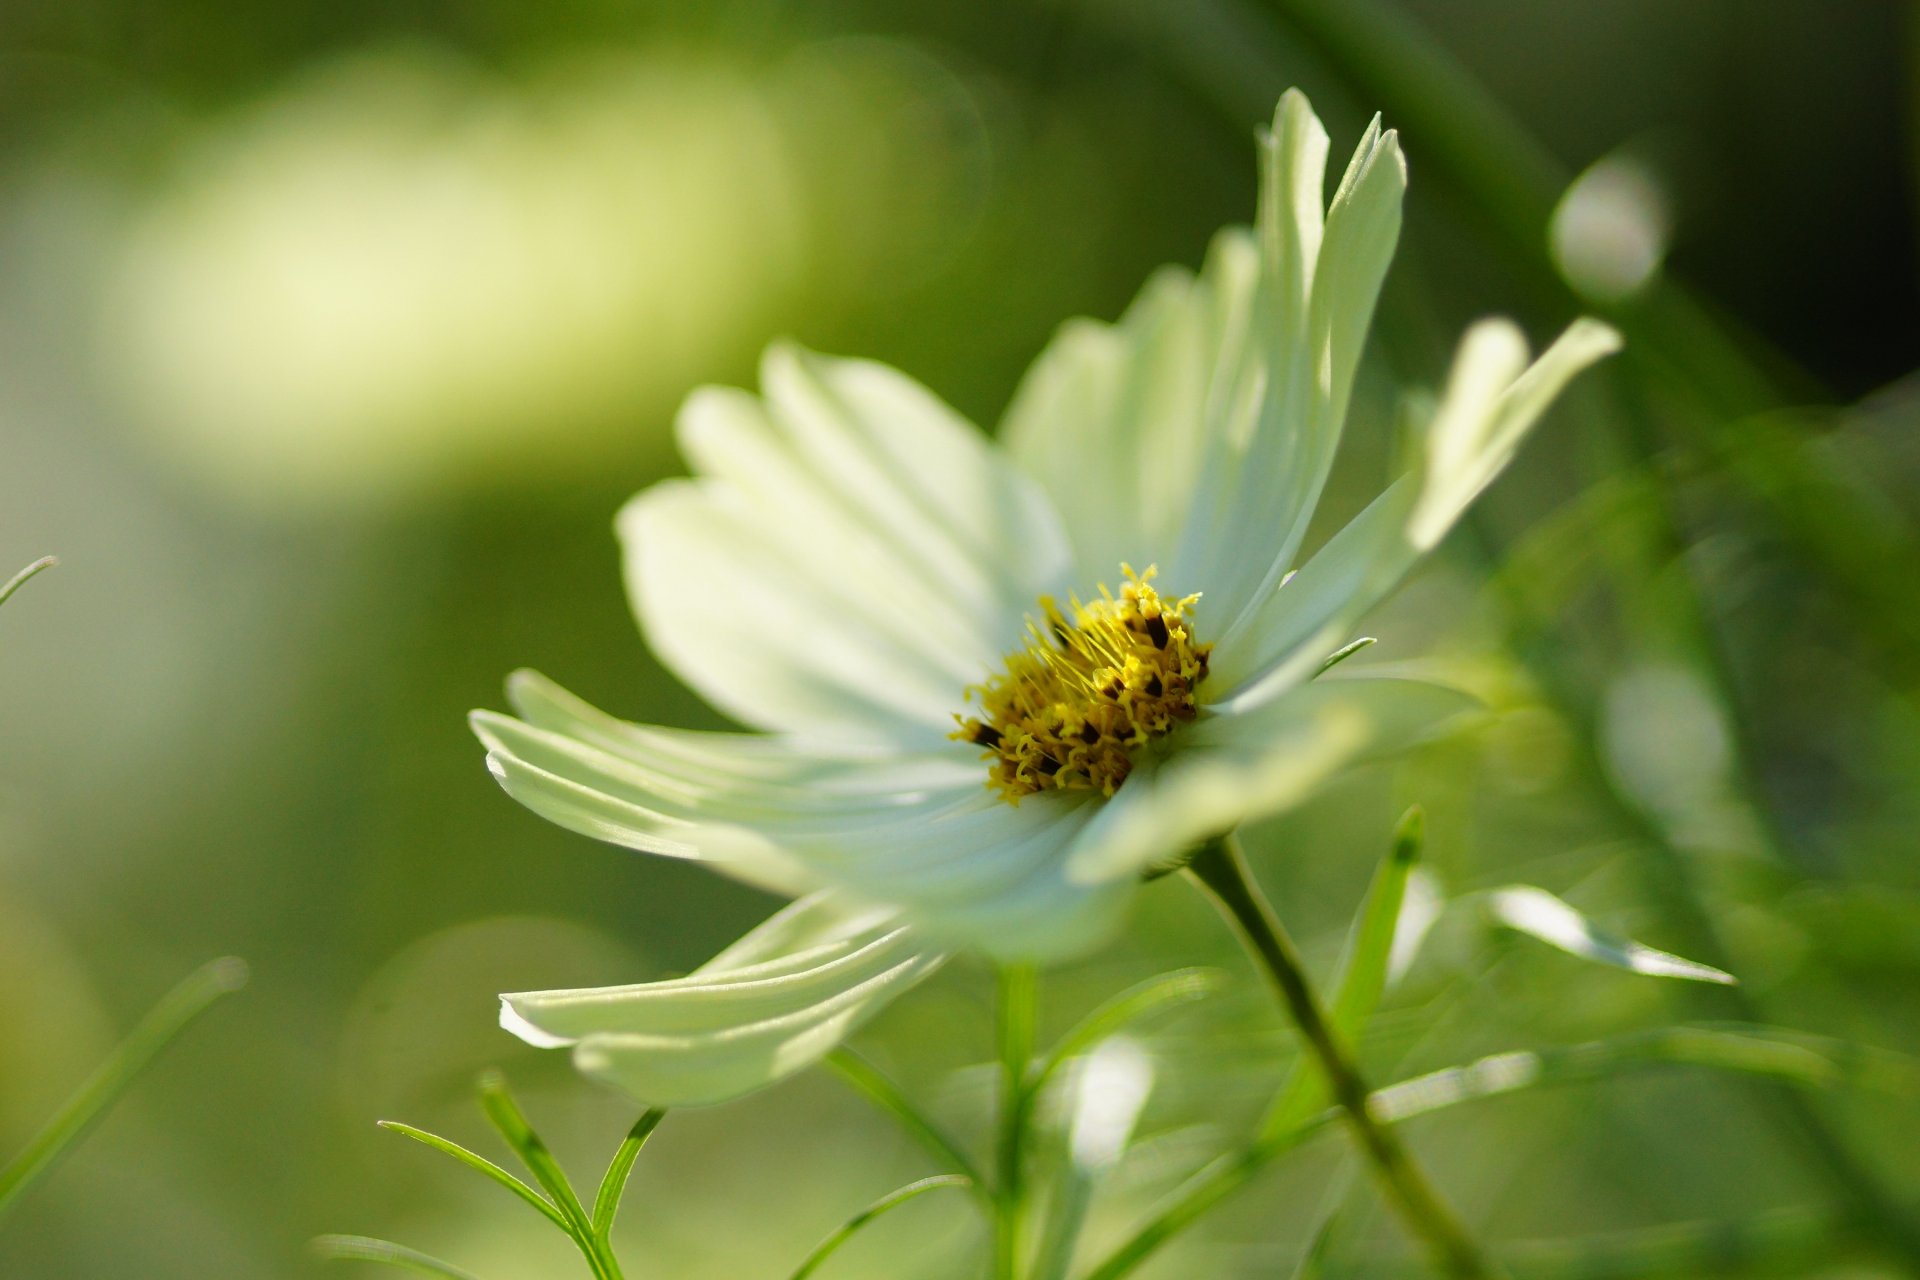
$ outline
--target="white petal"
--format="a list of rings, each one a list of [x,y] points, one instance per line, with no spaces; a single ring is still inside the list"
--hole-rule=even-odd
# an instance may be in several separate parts
[[[1260,257],[1252,234],[1234,227],[1217,235],[1198,279],[1174,267],[1157,272],[1116,325],[1081,319],[1068,322],[1030,368],[1002,421],[1001,439],[1026,470],[1046,485],[1065,521],[1074,549],[1078,589],[1115,580],[1122,562],[1142,567],[1170,555],[1184,526],[1207,447],[1210,403],[1239,372]]]
[[[1445,395],[1425,437],[1425,463],[1420,498],[1412,517],[1408,537],[1421,552],[1436,545],[1466,508],[1509,463],[1528,430],[1574,376],[1619,348],[1620,339],[1612,327],[1584,318],[1576,322],[1527,369],[1525,340],[1508,321],[1485,321],[1471,328],[1463,339]]]
[[[508,994],[502,997],[502,1026],[541,1047],[573,1046],[581,1070],[620,1088],[648,1106],[681,1106],[720,1102],[771,1083],[817,1061],[888,1001],[915,984],[941,963],[945,956],[927,949],[887,912],[856,907],[821,894],[790,906],[686,978],[612,988]]]
[[[729,875],[781,893],[831,887],[860,899],[898,905],[906,919],[942,944],[970,944],[1008,958],[1037,958],[1085,949],[1110,934],[1125,907],[1131,886],[1086,885],[1063,874],[1064,851],[1099,806],[1091,796],[1045,795],[1011,806],[989,792],[973,749],[953,746],[939,752],[833,755],[793,742],[747,735],[691,732],[625,724],[598,713],[535,676],[516,676],[513,693],[527,720],[480,711],[472,719],[502,786],[538,813],[577,831],[640,851],[703,860]]]
[[[1319,212],[1326,151],[1325,135],[1298,94],[1287,97],[1263,148],[1262,258],[1259,302],[1234,400],[1245,403],[1214,436],[1200,492],[1167,579],[1181,591],[1200,589],[1222,640],[1239,631],[1253,602],[1269,593],[1295,557],[1337,450],[1352,384],[1383,277],[1397,241],[1406,174],[1396,135],[1371,125],[1355,153],[1322,224]]]
[[[1280,588],[1267,594],[1241,633],[1220,642],[1214,654],[1214,675],[1205,692],[1227,709],[1245,709],[1269,700],[1311,676],[1325,657],[1347,639],[1362,615],[1396,586],[1415,561],[1438,543],[1470,504],[1507,466],[1530,428],[1574,375],[1618,348],[1618,335],[1591,319],[1578,321],[1528,368],[1525,341],[1510,322],[1495,320],[1478,323],[1464,336],[1446,390],[1419,443],[1420,467],[1377,499]]]
[[[620,519],[630,593],[649,643],[685,681],[730,715],[760,728],[856,741],[927,742],[946,735],[967,686],[979,680],[1021,639],[1026,613],[1069,581],[1065,537],[1043,493],[975,429],[910,380],[881,366],[775,347],[764,365],[765,404],[739,392],[707,391],[691,397],[680,419],[682,445],[702,478],[658,485],[631,503]]]
[[[1436,734],[1479,706],[1469,695],[1437,685],[1401,679],[1324,679],[1301,687],[1249,714],[1212,716],[1187,729],[1162,759],[1137,770],[1082,834],[1069,854],[1068,875],[1087,882],[1134,877],[1205,840],[1294,806],[1341,771],[1362,760],[1393,753]]]

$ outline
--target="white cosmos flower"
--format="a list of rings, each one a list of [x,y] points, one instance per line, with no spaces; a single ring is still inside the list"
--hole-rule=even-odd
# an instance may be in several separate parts
[[[1528,428],[1574,374],[1618,345],[1604,325],[1579,321],[1533,364],[1516,326],[1495,319],[1468,331],[1412,470],[1293,572],[1338,442],[1361,350],[1399,229],[1406,170],[1395,134],[1369,127],[1328,206],[1322,197],[1329,138],[1301,95],[1289,92],[1263,139],[1259,227],[1221,232],[1200,274],[1163,270],[1117,324],[1071,321],[1034,364],[994,440],[896,370],[778,345],[764,359],[761,394],[707,388],[689,398],[677,425],[694,477],[657,484],[618,518],[632,603],[652,648],[682,680],[755,733],[698,732],[621,723],[524,672],[509,685],[517,716],[475,715],[492,770],[512,796],[565,827],[648,853],[698,860],[732,877],[801,900],[691,977],[623,988],[507,995],[502,1022],[533,1043],[574,1046],[580,1067],[654,1105],[715,1101],[815,1061],[865,1016],[962,945],[1002,959],[1042,959],[1085,949],[1113,931],[1146,873],[1203,840],[1293,804],[1345,766],[1429,736],[1473,705],[1463,693],[1410,680],[1317,674],[1356,624],[1503,468]],[[1123,577],[1122,565],[1156,566],[1165,599]]]

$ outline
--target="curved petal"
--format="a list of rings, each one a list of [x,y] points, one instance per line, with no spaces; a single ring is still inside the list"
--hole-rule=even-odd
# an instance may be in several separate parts
[[[1395,133],[1370,124],[1322,217],[1326,135],[1303,96],[1290,92],[1281,102],[1272,130],[1262,138],[1259,290],[1242,358],[1208,422],[1209,451],[1189,519],[1168,569],[1168,581],[1182,591],[1202,590],[1223,641],[1242,627],[1251,604],[1271,591],[1295,557],[1333,462],[1364,340],[1400,228],[1406,170]]]
[[[695,393],[681,414],[679,439],[700,478],[655,486],[628,505],[619,520],[631,598],[644,632],[665,663],[715,705],[753,727],[860,741],[927,742],[945,735],[966,690],[1019,641],[1036,599],[1068,582],[1066,539],[1043,493],[964,420],[911,380],[882,366],[774,347],[763,365],[764,400],[718,389]]]
[[[1174,267],[1157,272],[1116,325],[1079,318],[1067,323],[1027,372],[1002,421],[1000,438],[1022,466],[1046,486],[1067,525],[1080,589],[1114,579],[1122,562],[1142,567],[1170,554],[1185,523],[1208,445],[1209,402],[1233,381],[1240,364],[1258,272],[1260,251],[1250,230],[1232,227],[1216,235],[1199,278]]]
[[[1394,588],[1417,559],[1438,544],[1469,505],[1508,465],[1529,429],[1575,375],[1618,348],[1618,334],[1592,319],[1577,321],[1529,367],[1525,339],[1509,321],[1489,319],[1474,326],[1464,335],[1441,403],[1421,436],[1417,471],[1394,485],[1325,545],[1301,570],[1265,597],[1242,633],[1216,646],[1210,692],[1227,709],[1244,709],[1273,698],[1309,677],[1374,604]]]
[[[1067,871],[1074,879],[1091,882],[1135,877],[1202,841],[1294,806],[1340,772],[1361,761],[1393,753],[1438,734],[1480,706],[1469,694],[1414,680],[1366,677],[1322,680],[1301,687],[1251,713],[1215,715],[1194,725],[1171,753],[1135,773],[1080,836],[1069,853]]]
[[[925,947],[887,911],[856,908],[827,894],[795,902],[688,977],[620,987],[503,994],[501,1025],[539,1047],[571,1047],[582,1071],[617,1087],[649,1107],[686,1106],[724,1101],[782,1079],[820,1059],[877,1010],[933,971],[946,957]]]
[[[855,899],[893,904],[924,934],[943,943],[966,943],[1007,958],[1039,958],[1082,950],[1110,933],[1124,909],[1132,886],[1088,885],[1063,874],[1064,851],[1099,808],[1092,796],[1034,796],[1016,808],[990,793],[970,750],[852,755],[823,754],[790,740],[634,726],[606,717],[536,676],[521,675],[512,688],[524,719],[477,711],[472,723],[504,788],[536,812],[583,834],[646,852],[709,862],[726,874],[780,893],[832,887]]]

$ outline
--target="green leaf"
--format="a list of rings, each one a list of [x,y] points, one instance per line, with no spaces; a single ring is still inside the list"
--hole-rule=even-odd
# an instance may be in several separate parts
[[[500,1073],[489,1071],[480,1078],[478,1089],[481,1107],[487,1117],[549,1197],[560,1213],[560,1224],[577,1245],[598,1280],[619,1280],[620,1269],[605,1241],[594,1231],[594,1226],[565,1173],[518,1106]]]
[[[834,1051],[825,1061],[846,1082],[895,1119],[938,1160],[949,1165],[968,1181],[977,1194],[984,1196],[989,1193],[974,1164],[953,1140],[926,1116],[889,1077],[852,1050],[842,1048]]]
[[[479,1280],[472,1273],[444,1261],[395,1243],[368,1237],[345,1235],[325,1235],[312,1240],[313,1251],[325,1260],[371,1262],[455,1280]]]
[[[596,1237],[605,1242],[610,1234],[630,1172],[641,1150],[666,1113],[663,1109],[654,1108],[642,1113],[617,1151],[603,1178],[596,1196],[592,1217],[592,1229]]]
[[[562,1230],[571,1233],[570,1224],[558,1209],[531,1187],[497,1164],[445,1138],[403,1123],[394,1121],[378,1121],[379,1127],[405,1136],[443,1153],[479,1172],[508,1189],[531,1205]]]
[[[1376,871],[1351,930],[1328,1016],[1329,1023],[1347,1043],[1353,1043],[1376,1008],[1387,986],[1409,881],[1420,859],[1424,841],[1424,812],[1415,806],[1403,816],[1397,828],[1391,850]],[[1268,1137],[1295,1128],[1326,1101],[1325,1083],[1317,1072],[1304,1061],[1295,1064],[1270,1108],[1260,1133]]]
[[[220,998],[244,987],[248,977],[247,965],[237,958],[225,957],[202,966],[166,995],[30,1142],[24,1150],[0,1170],[0,1215],[4,1215],[16,1199],[73,1147],[165,1046]],[[30,567],[0,591],[0,601],[36,570]]]
[[[1541,888],[1518,885],[1491,891],[1486,897],[1486,909],[1491,920],[1581,958],[1645,975],[1722,984],[1733,984],[1738,980],[1723,971],[1604,932],[1573,907]]]
[[[4,604],[21,586],[41,572],[56,565],[58,561],[56,557],[46,556],[28,565],[0,586],[0,604]]]
[[[1820,1088],[1851,1085],[1920,1095],[1920,1066],[1901,1056],[1833,1040],[1767,1028],[1683,1024],[1565,1047],[1502,1053],[1398,1083],[1371,1094],[1368,1109],[1383,1121],[1398,1122],[1470,1101],[1494,1097],[1536,1086],[1610,1077],[1622,1071],[1657,1065],[1688,1065],[1773,1078],[1802,1086]]]
[[[944,1187],[967,1187],[972,1183],[962,1175],[944,1174],[927,1178],[902,1187],[861,1210],[824,1240],[791,1275],[791,1280],[806,1280],[839,1248],[858,1231],[879,1216],[927,1192]]]
[[[1315,672],[1316,678],[1327,673],[1344,661],[1366,648],[1378,642],[1376,637],[1360,637],[1340,648],[1326,658]]]
[[[1225,982],[1221,971],[1203,968],[1188,968],[1154,976],[1124,991],[1095,1008],[1060,1039],[1043,1060],[1028,1086],[1029,1092],[1038,1092],[1066,1062],[1137,1022],[1171,1009],[1192,1003],[1216,993]]]

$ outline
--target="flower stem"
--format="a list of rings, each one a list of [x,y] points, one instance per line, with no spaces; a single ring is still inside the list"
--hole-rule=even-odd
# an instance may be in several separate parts
[[[1490,1280],[1496,1273],[1447,1204],[1439,1196],[1391,1129],[1373,1116],[1368,1107],[1369,1090],[1351,1051],[1328,1021],[1310,985],[1294,943],[1252,879],[1235,835],[1209,842],[1189,865],[1188,871],[1222,911],[1273,984],[1327,1080],[1328,1086],[1381,1184],[1410,1230],[1424,1241],[1439,1269],[1458,1280]]]
[[[999,1131],[996,1153],[996,1180],[994,1260],[994,1280],[1019,1280],[1025,1203],[1023,1146],[1028,1114],[1027,1071],[1033,1055],[1036,1005],[1036,975],[1033,967],[1016,965],[1002,969],[998,975],[997,1046],[1001,1077]]]

